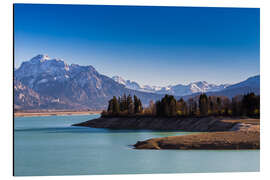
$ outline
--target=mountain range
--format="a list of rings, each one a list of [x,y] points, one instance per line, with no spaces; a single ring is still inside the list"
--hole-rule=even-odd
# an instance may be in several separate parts
[[[257,76],[250,77],[244,81],[231,85],[222,90],[218,91],[206,92],[206,95],[211,96],[225,96],[229,98],[231,98],[238,95],[243,95],[248,93],[253,92],[256,94],[260,94],[260,77],[259,75],[255,75]],[[195,97],[201,94],[199,93],[194,93],[189,95],[183,96],[183,99],[186,100],[192,97],[194,98]]]
[[[150,100],[157,100],[162,98],[166,94],[170,94],[174,95],[179,99],[181,95],[186,98],[188,97],[197,95],[203,92],[209,93],[213,95],[222,95],[230,97],[252,91],[259,94],[260,90],[260,77],[258,76],[252,77],[242,82],[232,85],[225,84],[221,85],[210,84],[204,81],[195,82],[187,85],[180,84],[173,86],[168,86],[164,87],[158,86],[152,86],[146,85],[142,86],[133,81],[125,80],[119,76],[109,77],[101,74],[92,66],[83,66],[75,64],[68,65],[64,60],[56,58],[51,58],[45,55],[38,55],[27,61],[23,62],[19,68],[14,69],[14,106],[16,110],[49,109],[69,109],[84,110],[88,109],[95,110],[105,109],[107,106],[107,101],[114,96],[120,96],[124,94],[136,95],[141,99],[143,104],[147,105]]]
[[[119,83],[124,85],[127,88],[145,92],[150,92],[160,94],[170,94],[176,96],[182,96],[189,95],[195,93],[213,92],[222,90],[231,85],[227,84],[223,84],[219,85],[207,83],[206,81],[201,81],[193,82],[187,85],[179,84],[175,85],[163,86],[165,87],[160,86],[140,85],[136,82],[128,80],[126,80],[123,78],[119,76],[113,76],[112,79]]]
[[[98,110],[106,108],[108,100],[115,96],[119,96],[125,94],[137,95],[141,99],[143,104],[147,104],[151,100],[155,100],[160,99],[161,95],[150,93],[141,92],[126,88],[125,86],[114,81],[113,79],[101,74],[97,72],[93,66],[82,66],[75,64],[69,65],[60,59],[54,58],[52,59],[45,55],[37,55],[30,60],[22,63],[21,66],[14,71],[14,102],[16,109],[85,109]]]

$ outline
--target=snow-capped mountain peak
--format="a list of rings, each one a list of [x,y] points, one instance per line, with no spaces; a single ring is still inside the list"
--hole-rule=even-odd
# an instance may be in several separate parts
[[[142,89],[141,86],[137,83],[133,81],[127,80],[126,80],[123,78],[119,76],[113,76],[112,79],[118,83],[123,85],[127,88],[129,89],[138,90]]]
[[[192,93],[202,92],[206,92],[217,91],[222,90],[228,86],[230,85],[228,84],[222,84],[218,85],[214,84],[211,84],[205,81],[198,81],[196,82],[191,83],[187,86],[189,86]]]
[[[112,79],[120,84],[124,85],[127,88],[145,92],[148,92],[160,94],[170,94],[180,96],[188,95],[193,93],[204,92],[218,91],[222,90],[228,86],[230,86],[225,84],[226,85],[220,84],[222,85],[210,84],[205,81],[199,81],[193,82],[187,85],[182,85],[182,84],[163,86],[165,87],[160,86],[140,85],[134,81],[126,80],[123,78],[119,76],[113,76]]]
[[[112,79],[120,84],[126,85],[126,82],[122,77],[118,76],[113,76]]]
[[[27,86],[31,88],[38,87],[35,85],[48,84],[52,84],[58,82],[62,82],[62,83],[67,81],[78,75],[79,73],[86,72],[93,74],[97,74],[97,71],[91,66],[82,66],[73,64],[71,65],[67,64],[64,60],[57,58],[50,58],[49,56],[40,54],[27,61],[23,62],[19,68],[15,70],[15,79],[20,81]],[[82,86],[86,84],[87,78],[85,78],[86,80],[81,80],[77,82]],[[98,80],[90,79],[94,81],[95,81],[94,85],[98,84]]]
[[[47,60],[51,60],[50,59],[48,55],[40,54],[36,55],[38,56],[33,57],[30,61],[32,63],[39,63],[43,62]]]
[[[40,54],[27,61],[23,63],[30,63],[39,65],[49,68],[52,66],[62,66],[67,70],[69,70],[68,66],[69,66],[63,59],[57,58],[50,58],[48,55]]]
[[[67,75],[67,74],[70,69],[69,65],[62,60],[60,59],[54,59],[50,58],[46,55],[41,55],[41,54],[34,57],[28,61],[23,62],[19,68],[17,70],[16,68],[16,73],[15,78],[20,79],[24,77],[37,77],[42,74],[45,75],[43,74],[49,75],[54,77],[57,76],[63,76]]]

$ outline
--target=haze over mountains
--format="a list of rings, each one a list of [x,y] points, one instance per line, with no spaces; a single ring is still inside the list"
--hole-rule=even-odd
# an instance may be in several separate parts
[[[141,99],[143,104],[148,104],[150,100],[157,100],[164,96],[164,94],[171,94],[178,97],[183,96],[186,98],[200,93],[205,92],[215,95],[224,95],[230,97],[235,95],[242,94],[252,91],[259,94],[260,90],[260,77],[258,76],[252,77],[240,83],[232,85],[225,84],[221,85],[210,84],[204,81],[195,82],[187,85],[180,84],[173,86],[162,87],[156,86],[142,86],[135,82],[129,80],[125,80],[119,76],[115,76],[111,78],[97,72],[93,66],[82,66],[75,64],[70,65],[64,62],[63,60],[55,58],[50,58],[45,55],[37,55],[30,60],[22,63],[20,67],[14,70],[14,95],[15,109],[27,110],[28,109],[87,109],[96,110],[105,109],[107,106],[107,101],[114,96],[119,96],[125,94],[137,95]]]

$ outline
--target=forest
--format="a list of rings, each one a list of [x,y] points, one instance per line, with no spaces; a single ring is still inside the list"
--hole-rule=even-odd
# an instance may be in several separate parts
[[[126,94],[118,98],[114,96],[113,98],[109,100],[108,105],[107,111],[102,111],[102,117],[116,117],[139,116],[146,116],[169,117],[194,117],[217,116],[225,116],[238,117],[243,116],[259,118],[260,116],[260,95],[256,95],[253,93],[249,93],[244,95],[240,95],[230,98],[223,96],[208,96],[203,93],[193,98],[189,98],[186,102],[183,98],[176,100],[174,96],[166,94],[162,99],[155,102],[154,101],[150,101],[148,106],[143,106],[140,99],[135,95],[133,97],[130,95],[126,96]]]

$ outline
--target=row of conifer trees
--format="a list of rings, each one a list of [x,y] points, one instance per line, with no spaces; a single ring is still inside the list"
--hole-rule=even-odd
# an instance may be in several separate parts
[[[110,101],[109,99],[108,107],[107,111],[102,113],[105,115],[106,114],[109,116],[113,116],[128,115],[141,114],[143,111],[143,107],[140,99],[135,95],[133,96],[133,100],[131,95],[126,96],[126,94],[125,94],[121,97],[116,98],[115,95]]]
[[[170,95],[165,95],[162,99],[155,102],[151,101],[147,107],[143,108],[141,101],[135,94],[133,97],[130,95],[126,96],[125,94],[121,97],[116,98],[115,96],[110,100],[107,111],[102,111],[102,116],[149,116],[172,117],[181,116],[185,117],[218,116],[240,116],[259,117],[260,113],[260,96],[253,93],[248,93],[248,94],[236,96],[231,99],[223,96],[207,96],[206,94],[202,94],[194,98],[190,98],[186,101],[182,98],[176,100],[174,96]]]

